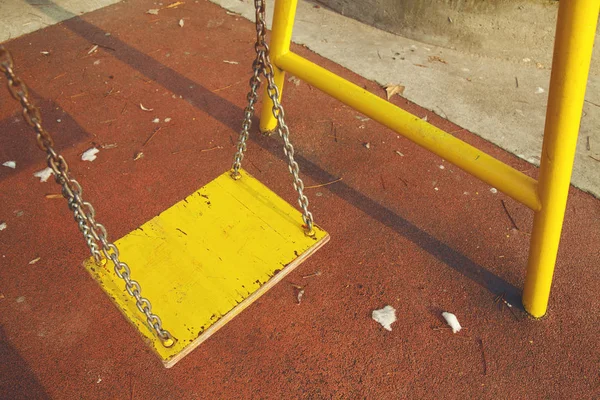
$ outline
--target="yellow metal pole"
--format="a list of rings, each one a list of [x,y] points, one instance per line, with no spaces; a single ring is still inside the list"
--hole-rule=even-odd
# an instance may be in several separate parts
[[[495,187],[535,211],[541,208],[537,192],[537,183],[534,179],[436,127],[389,102],[313,63],[292,52],[288,52],[277,59],[279,67],[291,73],[315,87],[388,127],[419,145],[431,151],[469,173]]]
[[[274,80],[280,92],[280,101],[282,94],[285,76],[285,72],[277,66],[277,61],[280,56],[289,52],[296,9],[298,0],[276,0],[275,2],[271,34],[270,46],[270,54],[271,60],[274,66]],[[264,133],[272,131],[277,127],[277,121],[272,113],[273,104],[266,92],[266,87],[263,96],[263,103],[260,121],[260,131]]]
[[[535,215],[531,240],[528,266],[523,295],[523,303],[527,311],[534,317],[542,317],[546,313],[565,211],[588,75],[600,4],[600,0],[570,0],[560,2],[559,8],[552,70],[550,84],[544,139],[541,160],[538,189],[542,207]]]

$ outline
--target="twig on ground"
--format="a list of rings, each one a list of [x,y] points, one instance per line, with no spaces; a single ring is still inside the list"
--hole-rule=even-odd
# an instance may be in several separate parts
[[[480,337],[479,342],[482,355],[483,363],[483,375],[487,375],[487,363],[485,355],[483,340]]]
[[[142,147],[143,147],[151,141],[151,140],[155,135],[157,133],[162,129],[162,127],[158,127],[154,129],[152,133],[148,138],[143,144]]]
[[[333,184],[338,182],[342,180],[342,178],[339,178],[333,181],[321,184],[316,185],[306,186],[305,189],[309,189],[321,187]]]
[[[501,203],[506,214],[514,228],[515,229],[518,231],[520,230],[513,218],[509,212],[507,208],[504,200],[501,200]]]

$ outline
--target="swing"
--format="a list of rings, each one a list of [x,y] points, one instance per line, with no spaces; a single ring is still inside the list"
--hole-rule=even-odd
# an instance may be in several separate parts
[[[96,221],[94,207],[83,199],[81,186],[71,175],[65,159],[54,150],[53,139],[43,127],[39,109],[30,102],[27,86],[14,74],[11,54],[0,44],[0,71],[7,77],[10,94],[22,104],[24,120],[36,131],[38,145],[47,155],[47,164],[51,168],[92,255],[82,264],[127,319],[137,330],[166,367],[170,368],[282,279],[329,240],[329,235],[313,222],[294,154],[273,74],[273,70],[266,41],[265,0],[255,0],[257,37],[255,46],[256,52],[245,114],[232,168],[187,197],[113,243],[109,240],[105,227]],[[262,73],[267,83],[266,93],[274,104],[273,113],[278,122],[276,130],[284,143],[284,150],[302,214],[241,168]],[[130,269],[135,270],[135,279]]]

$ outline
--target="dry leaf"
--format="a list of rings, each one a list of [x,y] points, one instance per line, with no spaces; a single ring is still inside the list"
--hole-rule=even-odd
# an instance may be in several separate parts
[[[180,5],[182,5],[186,2],[181,1],[177,1],[170,4],[165,7],[166,8],[170,9],[171,8],[176,8]]]
[[[288,78],[288,82],[292,83],[296,86],[299,86],[301,82],[300,79],[294,76],[292,76]]]
[[[439,62],[444,64],[448,64],[447,63],[445,60],[438,56],[429,56],[428,59],[429,62]]]
[[[145,111],[153,111],[153,109],[149,109],[145,107],[144,107],[142,103],[139,104],[139,105],[142,110]]]
[[[98,49],[99,46],[98,45],[94,45],[88,52],[87,54],[89,55],[90,54],[94,52]]]
[[[390,85],[383,86],[386,91],[387,95],[387,99],[390,100],[391,97],[396,94],[401,95],[402,95],[405,89],[405,86],[401,85],[394,85],[388,84]]]

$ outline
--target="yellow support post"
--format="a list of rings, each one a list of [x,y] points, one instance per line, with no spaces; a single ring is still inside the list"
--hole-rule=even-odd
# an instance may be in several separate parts
[[[559,8],[548,104],[538,186],[541,208],[535,215],[531,240],[528,266],[523,295],[523,303],[527,311],[535,318],[543,317],[546,313],[565,211],[580,122],[600,5],[600,0],[571,0],[560,2]]]
[[[285,76],[285,72],[277,66],[277,58],[289,52],[296,9],[297,7],[297,0],[276,0],[275,4],[270,45],[270,57],[274,68],[274,81],[279,89],[280,99],[282,94]],[[260,131],[266,133],[274,130],[277,125],[277,121],[272,113],[273,103],[266,93],[266,87],[263,97],[263,103],[260,121]]]

